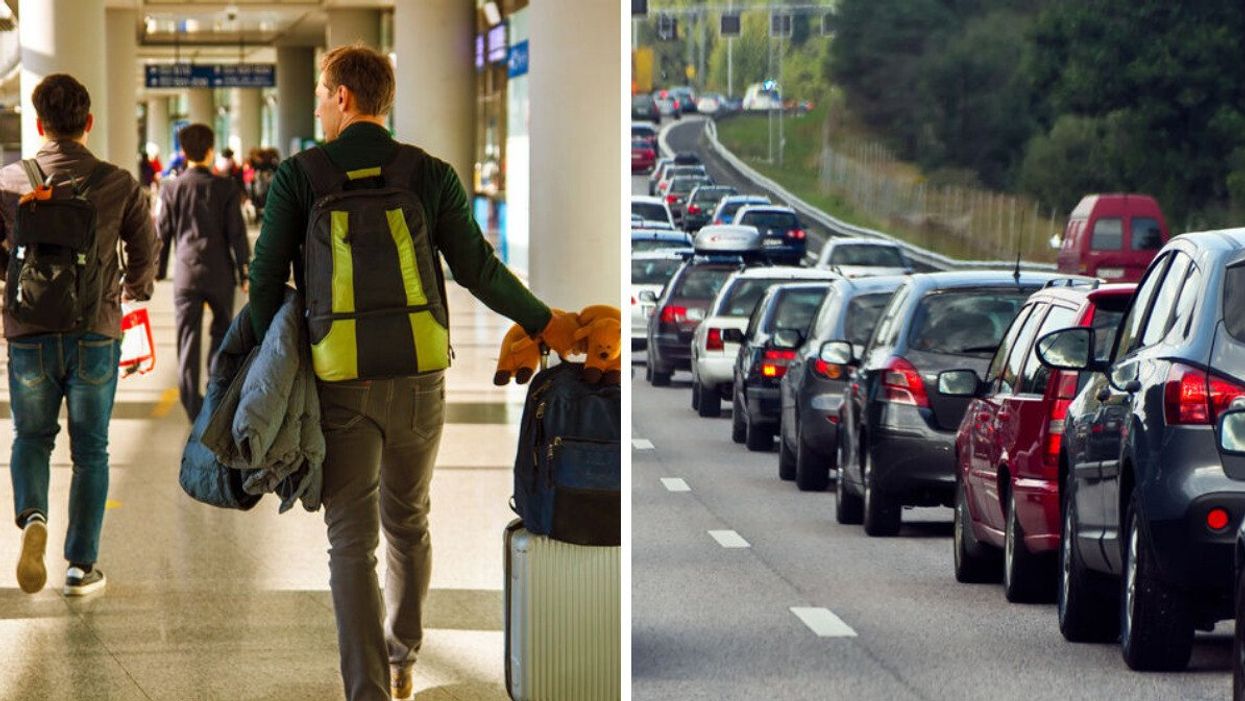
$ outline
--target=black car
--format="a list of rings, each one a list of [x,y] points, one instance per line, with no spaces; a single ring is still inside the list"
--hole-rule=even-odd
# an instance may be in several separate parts
[[[767,254],[775,263],[791,265],[800,265],[807,251],[807,235],[796,212],[792,208],[778,205],[746,205],[738,211],[734,219],[734,224],[754,226],[765,236],[763,243]]]
[[[1245,507],[1245,457],[1221,446],[1235,425],[1220,423],[1226,413],[1245,404],[1245,231],[1235,230],[1185,234],[1171,240],[1151,263],[1121,324],[1109,361],[1096,361],[1092,355],[1095,335],[1092,329],[1065,329],[1039,338],[1039,358],[1053,368],[1092,371],[1087,384],[1068,407],[1061,455],[1063,514],[1058,603],[1060,629],[1068,640],[1120,640],[1125,661],[1134,670],[1184,669],[1190,657],[1195,628],[1209,629],[1216,621],[1233,617],[1234,541]]]
[[[631,117],[632,121],[649,121],[660,124],[661,116],[658,106],[651,96],[646,94],[632,96]]]
[[[902,505],[953,505],[955,486],[954,438],[970,398],[944,395],[939,390],[939,372],[956,369],[970,369],[983,376],[1005,332],[1029,295],[1056,276],[1046,274],[999,272],[946,272],[912,275],[896,291],[860,360],[841,353],[841,364],[857,364],[843,407],[844,415],[840,426],[836,517],[842,524],[861,521],[870,536],[895,535],[900,530]]]
[[[684,218],[687,201],[692,191],[703,185],[712,185],[712,180],[703,175],[690,175],[688,176],[677,176],[671,179],[665,195],[665,200],[675,221],[676,225],[681,225]]]
[[[708,224],[719,202],[725,197],[737,194],[737,190],[733,187],[713,184],[707,184],[696,187],[690,194],[687,199],[682,222],[683,228],[689,232],[693,232]]]
[[[906,278],[895,276],[836,281],[832,283],[812,326],[807,339],[788,366],[780,384],[781,418],[779,436],[779,474],[782,479],[794,479],[801,490],[822,490],[826,488],[831,470],[837,468],[838,433],[843,398],[851,368],[834,362],[833,351],[827,344],[846,342],[859,351],[867,344],[880,317],[896,289]]]
[[[829,288],[829,282],[803,282],[772,286],[757,304],[739,341],[741,345],[734,368],[732,424],[732,441],[744,444],[752,451],[768,451],[772,448],[780,417],[779,384],[790,362],[795,356]]]

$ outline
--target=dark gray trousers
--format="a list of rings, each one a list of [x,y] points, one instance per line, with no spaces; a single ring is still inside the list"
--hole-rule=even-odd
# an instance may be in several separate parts
[[[234,286],[216,289],[176,288],[174,293],[179,371],[179,393],[182,404],[191,422],[195,422],[204,400],[202,392],[201,377],[204,362],[201,355],[201,345],[203,310],[205,304],[211,309],[212,317],[209,334],[208,367],[221,344],[233,318]]]
[[[341,669],[347,698],[353,701],[390,700],[389,665],[412,665],[422,642],[422,607],[428,592],[431,570],[431,544],[428,530],[429,490],[444,419],[444,372],[438,372],[414,377],[385,380],[320,383],[319,388],[327,452],[323,468],[323,503],[330,547],[330,583],[337,624]],[[386,556],[388,568],[383,599],[378,582],[375,553],[382,528],[387,542]]]

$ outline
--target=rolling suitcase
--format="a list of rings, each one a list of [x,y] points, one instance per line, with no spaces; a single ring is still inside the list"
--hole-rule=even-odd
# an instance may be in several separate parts
[[[505,617],[506,679],[508,692],[514,701],[615,701],[621,698],[621,547],[575,545],[528,532],[517,518],[505,529]]]

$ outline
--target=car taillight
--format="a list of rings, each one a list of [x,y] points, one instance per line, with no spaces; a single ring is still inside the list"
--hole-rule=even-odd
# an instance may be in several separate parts
[[[1077,388],[1077,373],[1056,371],[1053,377],[1056,387],[1056,392],[1050,407],[1046,435],[1046,448],[1044,458],[1044,462],[1048,469],[1057,470],[1058,466],[1058,457],[1061,449],[1065,426],[1066,417],[1069,405],[1075,397]]]
[[[695,204],[689,204],[687,210],[689,214],[700,214],[701,210],[700,206]]]
[[[687,308],[683,306],[667,305],[661,309],[660,322],[668,324],[676,324],[687,320]]]
[[[673,204],[677,202],[678,197],[674,194],[670,194],[666,196],[666,200],[668,204]]]
[[[722,329],[714,328],[709,328],[707,334],[706,345],[706,349],[712,351],[720,351],[724,350],[724,343],[722,333]]]
[[[1222,531],[1226,529],[1230,523],[1230,514],[1224,509],[1220,507],[1212,508],[1207,514],[1206,521],[1208,529],[1215,531]]]
[[[1219,413],[1228,409],[1234,399],[1245,395],[1245,387],[1224,378],[1210,374],[1205,371],[1175,362],[1170,369],[1164,390],[1165,415],[1168,425],[1210,425],[1216,420]]]
[[[760,368],[761,375],[766,378],[781,378],[785,373],[788,365],[796,356],[796,351],[788,349],[766,349],[763,352]]]
[[[906,404],[926,408],[930,407],[929,401],[924,382],[914,366],[907,360],[899,356],[892,356],[884,368],[882,379],[882,388],[884,392],[883,401],[900,404]]]
[[[719,225],[723,224],[723,221],[721,217],[713,219],[713,224],[715,225]]]
[[[827,362],[819,358],[814,361],[814,371],[819,375],[827,379],[834,380],[840,380],[846,378],[846,370],[844,366]]]
[[[796,229],[788,232],[788,237],[792,239],[798,240],[802,240],[806,238],[806,232],[801,229]]]

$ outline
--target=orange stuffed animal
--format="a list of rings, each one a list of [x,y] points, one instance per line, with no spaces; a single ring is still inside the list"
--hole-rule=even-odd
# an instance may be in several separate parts
[[[619,308],[607,305],[590,305],[576,314],[554,309],[551,319],[536,339],[531,338],[518,324],[511,327],[502,342],[494,378],[495,385],[505,385],[513,375],[517,384],[525,384],[538,368],[540,360],[540,342],[565,360],[574,355],[587,355],[583,379],[590,384],[603,380],[607,383],[618,383],[621,377],[621,314]]]
[[[494,377],[494,384],[499,386],[507,384],[513,376],[517,384],[525,384],[537,369],[540,359],[539,341],[532,339],[520,325],[516,324],[511,327],[502,341]]]
[[[601,316],[589,325],[583,327],[575,336],[587,342],[587,357],[581,377],[586,384],[619,384],[621,379],[621,325],[619,319]]]

